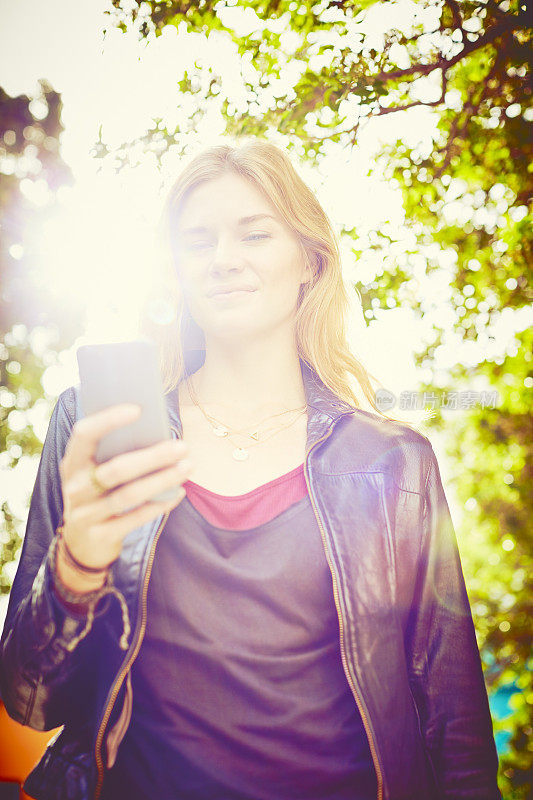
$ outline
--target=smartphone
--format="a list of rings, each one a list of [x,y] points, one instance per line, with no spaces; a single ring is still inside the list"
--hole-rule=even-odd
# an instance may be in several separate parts
[[[100,439],[95,456],[96,462],[101,463],[120,454],[149,446],[172,437],[158,364],[157,348],[154,342],[147,340],[136,340],[127,342],[84,345],[78,348],[77,352],[81,389],[81,407],[85,416],[98,412],[110,406],[125,403],[132,403],[141,406],[141,415],[135,421],[110,432]],[[176,489],[168,489],[151,499],[158,501],[170,500],[176,493]]]

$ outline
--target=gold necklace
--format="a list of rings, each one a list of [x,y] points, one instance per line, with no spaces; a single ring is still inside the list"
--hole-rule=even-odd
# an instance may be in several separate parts
[[[248,459],[249,455],[248,449],[267,440],[278,433],[294,425],[299,418],[307,409],[307,403],[297,408],[275,413],[264,418],[255,426],[253,432],[249,434],[242,434],[247,428],[236,429],[232,429],[207,413],[200,403],[196,395],[193,386],[187,374],[186,379],[189,395],[193,403],[200,411],[209,423],[214,434],[219,437],[226,438],[234,445],[234,449],[232,453],[234,460],[241,461]],[[266,433],[272,432],[268,436],[264,434],[260,440],[258,426],[269,419],[287,414],[288,413],[299,412],[294,420],[285,425],[267,429]],[[231,433],[238,435],[251,437],[254,441],[245,447],[237,444],[232,438]]]
[[[295,424],[300,417],[305,413],[305,409],[300,411],[293,421],[285,425],[279,427],[268,436],[264,436],[260,439],[248,444],[246,447],[239,445],[228,435],[226,438],[236,447],[232,452],[232,457],[237,461],[243,461],[248,459],[249,455],[249,449],[271,438],[279,433]]]
[[[214,434],[220,437],[226,437],[231,433],[240,435],[251,426],[247,426],[238,429],[232,428],[208,413],[200,404],[189,376],[186,379],[188,390],[192,401],[199,409],[203,415],[212,426]],[[282,416],[286,414],[307,409],[307,403],[293,409],[288,409],[284,411],[269,415],[261,419],[253,428],[253,433],[247,434],[254,439],[258,439],[258,428],[264,422],[275,417]]]

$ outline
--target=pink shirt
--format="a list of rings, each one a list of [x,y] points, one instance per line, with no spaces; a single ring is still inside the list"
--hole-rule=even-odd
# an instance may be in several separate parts
[[[188,499],[200,514],[214,526],[228,530],[244,530],[254,528],[267,522],[306,495],[307,491],[303,463],[287,473],[241,495],[228,496],[215,493],[189,480],[183,484]]]

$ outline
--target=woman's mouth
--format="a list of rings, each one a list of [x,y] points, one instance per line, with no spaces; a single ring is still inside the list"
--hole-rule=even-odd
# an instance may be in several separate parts
[[[218,301],[222,301],[230,299],[235,299],[249,295],[255,292],[255,289],[235,289],[231,290],[221,290],[214,293],[210,295],[210,299]]]

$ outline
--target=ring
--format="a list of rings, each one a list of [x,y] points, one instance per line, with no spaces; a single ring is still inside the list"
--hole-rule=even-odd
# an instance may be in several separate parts
[[[97,472],[97,465],[93,463],[89,471],[89,477],[92,484],[96,491],[100,495],[107,493],[108,489],[106,486],[104,486],[98,477]]]

